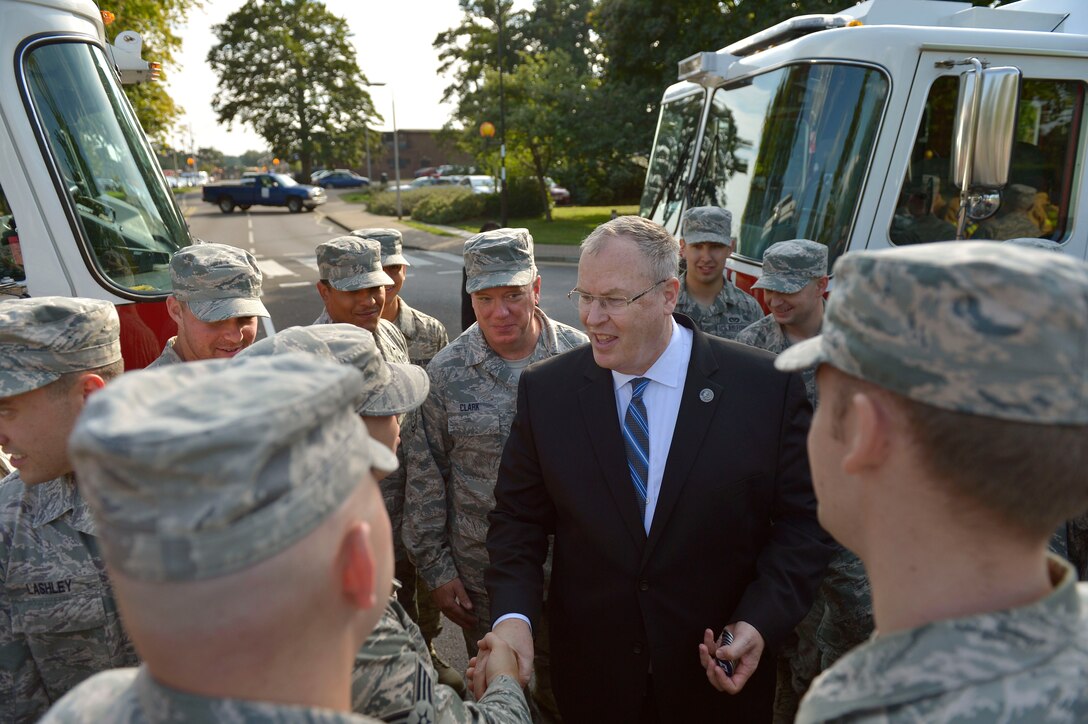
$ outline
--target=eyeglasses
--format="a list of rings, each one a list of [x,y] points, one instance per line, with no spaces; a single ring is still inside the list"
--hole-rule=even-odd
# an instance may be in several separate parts
[[[632,297],[595,296],[585,293],[576,288],[570,291],[567,296],[572,303],[579,311],[589,309],[595,300],[603,312],[610,314],[622,313],[633,303],[669,279],[663,279],[656,282],[648,288]]]

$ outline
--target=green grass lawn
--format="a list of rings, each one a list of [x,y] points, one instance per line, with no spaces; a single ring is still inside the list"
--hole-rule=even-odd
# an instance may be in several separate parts
[[[552,209],[553,222],[546,222],[543,217],[535,218],[514,218],[509,220],[509,226],[528,228],[536,244],[549,244],[578,245],[598,225],[610,219],[613,209],[620,215],[633,215],[638,213],[638,206],[580,206],[556,207]],[[474,219],[451,224],[456,227],[475,232],[483,225],[486,219]]]

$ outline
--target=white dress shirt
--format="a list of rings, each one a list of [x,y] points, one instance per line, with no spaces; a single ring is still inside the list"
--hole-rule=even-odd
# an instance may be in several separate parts
[[[633,386],[629,383],[636,378],[647,378],[651,381],[644,391],[642,398],[646,407],[649,427],[649,464],[645,513],[643,522],[645,531],[649,533],[660,492],[663,475],[676,424],[692,348],[693,332],[672,320],[672,333],[668,346],[649,369],[643,375],[628,375],[616,371],[612,372],[619,421],[622,429],[627,409],[633,395]],[[632,481],[631,495],[635,496],[636,492]]]
[[[691,354],[693,339],[693,332],[671,320],[672,334],[665,350],[643,375],[629,375],[613,371],[613,381],[620,426],[622,428],[627,409],[634,391],[629,381],[640,377],[652,380],[643,392],[643,400],[647,411],[650,441],[650,452],[646,508],[643,522],[645,531],[649,533],[660,492],[663,475],[677,419]],[[498,618],[493,624],[493,628],[503,621],[513,618],[529,623],[529,619],[521,613],[508,613]],[[631,491],[632,499],[637,494],[632,480]]]

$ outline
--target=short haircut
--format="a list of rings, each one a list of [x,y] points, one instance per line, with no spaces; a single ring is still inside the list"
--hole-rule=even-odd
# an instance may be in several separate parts
[[[662,225],[638,216],[621,216],[602,224],[592,231],[581,244],[582,252],[588,254],[598,254],[609,239],[626,238],[635,243],[641,255],[646,260],[653,283],[678,276],[680,247],[678,242]]]
[[[832,415],[841,439],[841,420],[854,394],[861,391],[883,397],[901,412],[909,434],[920,456],[919,463],[927,474],[947,487],[953,495],[973,502],[1032,539],[1048,538],[1058,525],[1088,511],[1088,486],[1084,482],[1084,470],[1088,468],[1088,425],[1047,425],[1000,419],[947,410],[912,400],[871,383],[843,373],[839,397],[833,401]]]
[[[64,374],[48,386],[53,391],[59,394],[66,392],[85,374],[91,373],[97,375],[107,382],[121,375],[124,370],[124,362],[122,358],[104,366],[91,369],[68,372]]]

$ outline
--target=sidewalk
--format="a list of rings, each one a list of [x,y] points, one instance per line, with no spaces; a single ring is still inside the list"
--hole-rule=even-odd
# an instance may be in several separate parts
[[[329,221],[347,231],[364,228],[393,228],[402,232],[404,248],[460,254],[465,240],[473,235],[469,232],[453,227],[429,224],[454,236],[442,236],[417,229],[400,222],[392,217],[375,215],[365,211],[363,205],[342,201],[337,195],[329,194],[327,203],[318,207],[316,211],[323,214]],[[579,246],[546,244],[535,246],[535,258],[542,262],[577,263],[579,256]]]

